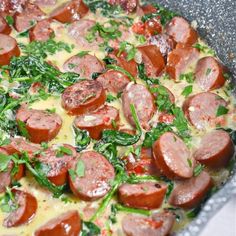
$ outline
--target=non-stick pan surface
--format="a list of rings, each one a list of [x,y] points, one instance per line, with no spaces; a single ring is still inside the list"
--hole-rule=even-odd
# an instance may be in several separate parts
[[[233,83],[236,88],[236,0],[160,0],[156,1],[146,1],[148,2],[157,3],[179,13],[190,21],[196,20],[197,24],[197,29],[204,41],[216,51],[216,53],[221,60],[229,69],[233,76]],[[234,169],[230,178],[226,184],[206,202],[197,218],[182,231],[178,233],[178,236],[194,236],[199,235],[202,230],[212,216],[236,193],[236,163]]]

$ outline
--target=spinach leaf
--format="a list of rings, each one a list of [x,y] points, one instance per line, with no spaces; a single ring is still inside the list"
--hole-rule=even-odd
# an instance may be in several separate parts
[[[146,82],[149,85],[155,84],[159,84],[159,80],[156,78],[149,78],[146,74],[145,67],[144,63],[142,63],[137,65],[139,66],[137,67],[138,69],[139,78]]]
[[[9,164],[11,160],[10,156],[6,155],[2,153],[0,153],[0,173],[3,172],[7,171],[8,167]]]
[[[83,221],[83,225],[82,229],[81,236],[91,236],[100,235],[101,231],[99,227],[95,224],[93,222],[87,221]]]
[[[9,187],[6,187],[6,191],[4,195],[0,197],[0,207],[1,211],[5,213],[9,213],[14,211],[18,209],[19,206],[18,205],[15,198],[14,194]]]
[[[152,147],[153,143],[163,134],[166,132],[171,131],[172,131],[172,127],[170,125],[163,123],[158,123],[156,127],[154,127],[149,131],[145,133],[145,138],[143,142],[143,146],[146,147]]]
[[[175,16],[177,16],[177,14],[172,11],[169,10],[157,4],[152,4],[156,7],[157,11],[153,13],[147,14],[146,14],[141,18],[142,22],[145,22],[153,18],[160,17],[161,24],[164,26]]]
[[[74,126],[73,125],[73,129],[75,134],[75,140],[76,150],[79,152],[85,149],[86,149],[86,148],[90,143],[91,139],[89,135],[88,131],[84,130],[80,130],[80,129]]]
[[[24,54],[25,53],[27,55],[33,55],[37,57],[40,57],[45,58],[49,55],[52,55],[56,53],[57,52],[64,51],[62,50],[69,52],[67,53],[71,53],[73,46],[68,45],[68,44],[61,41],[55,41],[55,40],[51,38],[46,41],[33,41],[30,43],[26,45],[22,44],[20,44],[20,46]]]

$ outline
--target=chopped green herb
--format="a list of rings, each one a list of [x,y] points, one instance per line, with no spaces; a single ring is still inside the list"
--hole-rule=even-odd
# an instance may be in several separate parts
[[[3,172],[4,172],[8,170],[8,166],[11,160],[11,157],[2,153],[0,153],[0,173]]]
[[[78,160],[76,167],[76,168],[75,172],[78,177],[83,177],[85,174],[85,166],[83,161],[82,160]]]
[[[1,211],[5,213],[9,213],[14,211],[18,209],[19,206],[18,205],[16,201],[15,197],[13,193],[9,187],[6,187],[6,193],[2,196],[0,198],[0,207]]]
[[[75,55],[81,58],[85,56],[86,55],[88,55],[89,51],[82,51],[78,53]]]
[[[64,146],[60,146],[56,151],[56,157],[63,157],[65,155],[72,155],[73,153],[71,149],[67,147]]]
[[[74,125],[73,128],[75,135],[75,140],[76,150],[79,152],[85,149],[86,149],[86,148],[90,143],[91,139],[89,135],[88,131],[84,130],[81,130],[77,128]]]
[[[216,117],[218,117],[224,115],[228,113],[229,109],[228,110],[225,106],[219,105],[219,106],[216,113]]]
[[[124,41],[120,43],[119,51],[118,51],[117,55],[119,58],[122,52],[126,52],[127,54],[127,58],[126,56],[127,61],[129,61],[133,59],[134,59],[135,56],[137,52],[137,50],[134,45],[131,44],[125,41]]]
[[[14,23],[14,19],[11,15],[7,15],[5,18],[6,21],[8,25],[13,25]]]
[[[200,51],[200,52],[213,55],[214,57],[215,55],[215,51],[207,46],[199,43],[197,43],[192,46]]]
[[[107,94],[107,96],[106,100],[109,104],[110,103],[118,99],[118,98],[114,96],[111,94]]]
[[[186,86],[182,92],[181,95],[186,96],[184,97],[188,97],[192,92],[193,86],[191,85],[187,86]]]
[[[211,75],[209,74],[213,71],[209,68],[207,68],[206,72],[206,76]]]
[[[46,109],[47,112],[52,114],[56,113],[56,108],[52,108],[50,109]]]
[[[19,130],[22,135],[23,136],[27,138],[29,138],[30,137],[27,129],[26,130],[26,125],[23,121],[19,120],[17,120],[17,125],[18,123]]]
[[[204,169],[204,165],[200,164],[198,164],[194,169],[194,175],[195,177],[199,175],[203,170]]]
[[[194,81],[194,73],[192,72],[190,72],[186,74],[181,74],[179,78],[180,80],[184,80],[189,83],[193,83]]]
[[[168,184],[167,191],[166,192],[165,199],[168,200],[174,188],[174,182],[172,181],[171,180]]]
[[[188,158],[187,161],[190,168],[192,167],[192,160]]]

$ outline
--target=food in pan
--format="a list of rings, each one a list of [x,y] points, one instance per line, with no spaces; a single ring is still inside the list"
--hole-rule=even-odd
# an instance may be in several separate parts
[[[226,182],[234,163],[234,150],[236,121],[235,101],[231,92],[230,73],[217,57],[214,51],[205,44],[198,34],[196,24],[189,22],[181,16],[156,4],[142,4],[135,0],[111,0],[107,1],[75,0],[1,0],[0,5],[0,208],[0,235],[70,236],[79,235],[116,235],[139,236],[146,235],[165,236],[179,231],[195,217],[206,200]]]

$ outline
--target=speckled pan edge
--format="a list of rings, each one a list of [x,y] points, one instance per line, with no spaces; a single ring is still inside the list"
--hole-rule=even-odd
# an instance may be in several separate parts
[[[178,1],[172,0],[159,0],[157,1],[145,1],[150,2],[157,3],[179,13],[190,21],[197,20],[197,29],[204,41],[215,50],[217,55],[220,59],[229,69],[233,76],[233,82],[236,86],[236,8],[236,0],[179,0]],[[208,222],[236,193],[236,163],[228,180],[223,187],[206,202],[198,216],[180,232],[174,235],[181,236],[198,236]]]

